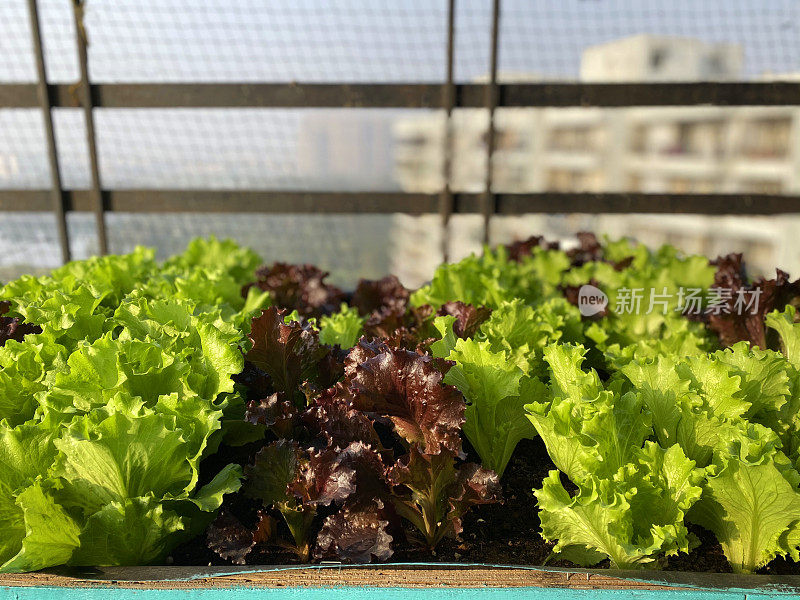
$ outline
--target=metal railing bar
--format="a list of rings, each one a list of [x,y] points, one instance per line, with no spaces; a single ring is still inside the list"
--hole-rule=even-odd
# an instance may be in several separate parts
[[[623,213],[717,215],[770,215],[800,213],[800,195],[756,194],[685,194],[626,192],[618,193],[571,193],[543,192],[539,193],[495,194],[498,215],[516,215],[530,213],[563,214],[581,213],[590,214]]]
[[[106,211],[129,213],[174,213],[193,212],[226,213],[307,214],[311,213],[348,214],[366,213],[377,214],[436,214],[439,210],[439,194],[391,192],[224,191],[220,190],[108,190]],[[755,215],[800,214],[800,195],[744,194],[656,194],[634,192],[628,193],[574,193],[542,192],[538,193],[507,193],[493,194],[499,215],[516,215],[530,213],[556,214],[579,213],[595,214],[618,213],[737,215]],[[0,190],[0,211],[19,211],[46,212],[52,210],[50,190]],[[454,214],[480,214],[483,193],[454,193]],[[91,212],[93,208],[92,190],[69,190],[64,192],[66,197],[65,209],[69,211]]]
[[[47,83],[46,72],[38,12],[37,0],[28,0],[28,8],[34,54],[38,78],[37,89],[38,102],[41,109],[51,179],[50,200],[50,209],[54,213],[61,252],[62,261],[66,264],[71,258],[69,236],[66,218],[66,197],[62,184],[59,168],[58,153],[54,131],[50,97]]]
[[[499,106],[512,107],[537,106],[543,107],[580,106],[615,107],[648,106],[690,106],[703,105],[726,106],[791,106],[800,105],[800,82],[670,82],[648,83],[525,83],[500,85]]]
[[[483,244],[490,244],[491,219],[496,210],[496,204],[492,189],[493,185],[493,169],[495,149],[495,112],[499,95],[497,78],[498,62],[499,38],[500,0],[493,0],[490,58],[490,77],[489,82],[485,89],[485,107],[488,112],[488,122],[486,136],[486,169],[483,194],[481,200],[481,211],[483,219]]]
[[[91,84],[91,93],[96,107],[113,108],[289,108],[309,107],[333,108],[441,108],[444,84],[305,84],[283,83],[241,84],[219,83],[156,83],[152,84]],[[705,82],[683,83],[523,83],[504,84],[497,85],[497,107],[555,107],[578,106],[614,107],[637,106],[800,106],[800,82]],[[39,108],[37,84],[0,84],[0,108]],[[486,83],[455,84],[455,108],[485,108]],[[78,107],[80,103],[71,84],[50,84],[48,88],[52,107]]]
[[[452,117],[455,101],[454,66],[455,10],[455,0],[448,0],[447,42],[446,59],[446,82],[442,89],[442,107],[445,112],[443,146],[443,187],[439,199],[439,211],[441,222],[441,247],[442,259],[445,263],[449,261],[450,229],[450,217],[454,209],[454,198],[450,185],[452,172],[453,148]]]
[[[88,71],[88,41],[83,19],[84,0],[73,0],[73,13],[76,30],[76,42],[81,79],[80,94],[84,117],[88,152],[90,161],[91,185],[92,199],[94,207],[99,254],[105,256],[108,252],[108,243],[104,212],[104,204],[103,191],[101,183],[93,109],[93,104]]]
[[[261,213],[304,214],[313,213],[350,214],[361,213],[384,214],[398,213],[411,214],[429,214],[438,212],[438,194],[408,194],[401,192],[327,192],[224,190],[106,190],[106,212],[155,213],[197,212],[220,213]],[[21,210],[40,211],[44,209],[44,190],[0,190],[0,210]],[[67,193],[69,210],[88,212],[93,210],[92,190],[72,190]]]

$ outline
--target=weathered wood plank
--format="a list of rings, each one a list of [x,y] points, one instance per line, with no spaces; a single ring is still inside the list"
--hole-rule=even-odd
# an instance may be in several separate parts
[[[56,570],[38,573],[0,575],[0,586],[19,588],[33,587],[86,588],[115,587],[135,590],[156,589],[216,589],[246,587],[273,588],[326,588],[344,586],[389,588],[519,588],[532,587],[544,589],[556,588],[582,590],[673,591],[705,589],[723,592],[749,590],[760,593],[790,593],[800,589],[800,576],[752,576],[721,574],[641,571],[629,572],[584,569],[578,570],[512,567],[492,567],[460,565],[369,565],[353,567],[333,565],[314,567],[149,567],[107,568],[95,570]]]

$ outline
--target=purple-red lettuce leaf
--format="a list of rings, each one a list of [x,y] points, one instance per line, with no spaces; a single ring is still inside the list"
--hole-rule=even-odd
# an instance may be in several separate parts
[[[299,387],[305,381],[313,381],[320,377],[320,366],[329,352],[329,348],[320,345],[317,333],[310,324],[292,321],[288,324],[283,321],[287,311],[271,307],[253,320],[249,336],[252,346],[245,356],[246,360],[268,375],[276,392],[280,392],[297,404],[304,404],[304,399]]]
[[[36,325],[24,322],[17,317],[9,317],[3,316],[10,310],[10,302],[6,301],[0,301],[0,347],[4,346],[7,341],[12,339],[21,342],[27,334],[37,334],[42,332],[42,329]]]
[[[306,454],[296,443],[285,440],[280,440],[265,447],[256,455],[254,463],[245,468],[246,482],[242,491],[249,497],[262,501],[265,507],[273,507],[281,513],[289,529],[293,539],[293,545],[285,545],[292,549],[302,561],[307,562],[310,556],[311,543],[309,539],[310,529],[316,513],[316,504],[304,503],[288,490],[299,476],[302,462],[309,460]]]
[[[235,516],[223,511],[206,530],[206,538],[208,547],[223,559],[230,560],[233,564],[242,565],[246,564],[246,558],[255,546],[256,542],[253,531],[244,526]]]
[[[298,476],[289,486],[288,491],[304,504],[328,506],[333,503],[342,504],[346,501],[352,507],[365,507],[375,500],[386,497],[388,488],[385,474],[386,470],[379,454],[369,446],[361,442],[353,442],[344,448],[332,447],[310,455],[309,460],[302,462]]]
[[[524,240],[519,240],[505,246],[507,253],[508,259],[519,263],[523,257],[532,255],[534,248],[541,248],[547,250],[559,250],[559,242],[547,242],[543,236],[532,236]]]
[[[318,452],[310,452],[302,449],[294,442],[281,440],[263,448],[256,456],[254,463],[245,469],[247,479],[244,489],[245,495],[259,500],[267,507],[272,507],[281,513],[292,535],[294,545],[280,544],[291,548],[303,562],[309,559],[312,545],[311,529],[318,507],[346,504],[354,510],[362,510],[376,500],[388,497],[388,483],[386,479],[386,470],[379,454],[369,446],[360,442],[354,442],[343,448],[332,447]]]
[[[442,361],[435,361],[431,356],[422,356],[412,351],[389,348],[356,366],[349,380],[349,386],[353,396],[353,407],[359,410],[390,419],[398,435],[409,443],[421,443],[426,453],[435,454],[445,450],[457,455],[461,452],[461,428],[464,422],[465,401],[461,393],[455,386],[443,384]]]
[[[604,255],[602,246],[593,233],[583,231],[576,234],[579,245],[566,251],[567,255],[570,259],[572,266],[580,266],[588,262],[594,262],[603,260]]]
[[[332,389],[333,393],[329,396],[325,395],[321,396],[314,401],[303,415],[303,421],[311,435],[316,439],[324,441],[324,446],[342,448],[355,441],[362,442],[376,448],[380,448],[381,444],[373,425],[373,421],[364,413],[354,409],[347,390],[340,384]]]
[[[328,273],[310,265],[297,265],[282,263],[275,263],[271,266],[263,266],[256,271],[256,280],[252,285],[270,293],[275,305],[291,310],[297,310],[300,315],[306,317],[318,317],[336,312],[345,297],[340,289],[325,282]]]
[[[393,538],[388,531],[389,521],[381,517],[382,503],[378,502],[372,507],[360,510],[352,510],[348,507],[326,518],[318,535],[315,551],[315,557],[320,559],[337,558],[344,563],[368,563],[373,561],[384,562],[393,555],[391,544]]]
[[[254,425],[262,425],[274,433],[279,438],[290,438],[294,430],[296,420],[299,414],[293,402],[286,400],[284,395],[276,392],[259,401],[252,401],[248,404],[244,420]]]
[[[366,316],[378,313],[398,315],[400,317],[405,314],[410,293],[395,276],[391,275],[378,280],[360,280],[353,294],[350,304],[358,309],[359,315]]]
[[[492,310],[484,306],[475,306],[458,301],[453,301],[444,303],[437,313],[438,316],[452,315],[456,319],[453,324],[453,330],[456,336],[460,338],[472,338],[482,324],[491,316]]]
[[[717,267],[712,289],[730,290],[730,298],[722,303],[722,309],[708,314],[708,323],[710,328],[717,333],[723,346],[728,347],[740,341],[747,341],[763,349],[768,347],[765,324],[765,315],[775,310],[781,311],[800,295],[800,280],[791,281],[788,274],[778,269],[774,279],[766,279],[762,277],[750,282],[747,275],[745,265],[741,254],[731,254],[720,257],[711,263]],[[743,304],[740,295],[745,299]],[[747,305],[752,299],[752,305]]]

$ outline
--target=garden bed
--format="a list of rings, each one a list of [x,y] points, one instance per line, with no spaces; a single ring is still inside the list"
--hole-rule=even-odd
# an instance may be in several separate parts
[[[309,583],[309,595],[330,585],[401,588],[405,586],[470,589],[475,586],[569,589],[603,587],[684,594],[686,585],[752,588],[778,580],[790,587],[800,573],[800,321],[800,283],[779,270],[774,278],[748,278],[741,256],[689,257],[668,246],[652,251],[624,240],[602,243],[583,233],[576,248],[565,251],[536,238],[439,267],[430,284],[412,292],[393,277],[360,282],[352,293],[335,288],[315,266],[277,263],[256,269],[261,259],[229,242],[199,240],[161,266],[148,250],[72,263],[45,277],[12,281],[0,291],[0,522],[0,573],[51,570],[39,575],[2,575],[9,589],[28,583],[43,590],[56,581],[83,591],[121,579],[120,591],[148,587],[222,586],[241,594],[243,577],[263,590]],[[637,305],[635,293],[650,289],[650,304]],[[341,570],[349,564],[373,562],[387,566]],[[757,573],[758,579],[729,579],[731,572]]]
[[[537,503],[532,490],[541,487],[542,481],[554,467],[541,440],[521,440],[510,461],[503,478],[504,502],[500,504],[478,506],[465,518],[464,530],[459,539],[444,539],[434,553],[409,543],[396,546],[393,560],[400,562],[490,564],[527,567],[544,564],[551,555],[554,543],[543,540],[537,514],[530,509]],[[710,573],[730,573],[731,569],[720,545],[711,533],[697,526],[690,526],[691,531],[699,538],[700,544],[689,553],[671,557],[663,567],[663,571],[684,571]],[[198,565],[221,567],[229,563],[202,543],[192,540],[175,549],[169,557],[170,564],[190,567]],[[291,552],[273,547],[264,547],[247,558],[251,565],[281,564],[300,564]],[[776,560],[760,571],[766,575],[800,575],[800,564],[789,560]],[[235,508],[245,522],[255,522],[258,507],[245,501]],[[576,567],[567,561],[549,561],[550,566],[569,570]],[[470,448],[468,452],[469,459],[478,459]],[[232,455],[223,460],[237,460]],[[608,561],[600,565],[607,569]]]

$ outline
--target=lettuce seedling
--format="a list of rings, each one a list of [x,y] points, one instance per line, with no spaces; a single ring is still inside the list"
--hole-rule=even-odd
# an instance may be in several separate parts
[[[475,505],[499,502],[501,497],[498,477],[495,473],[471,463],[457,466],[454,453],[445,450],[433,455],[424,453],[417,444],[412,444],[408,455],[397,462],[389,471],[389,479],[393,487],[393,503],[397,512],[415,526],[421,534],[425,544],[432,550],[446,537],[455,537],[463,531],[462,522],[464,514]]]

